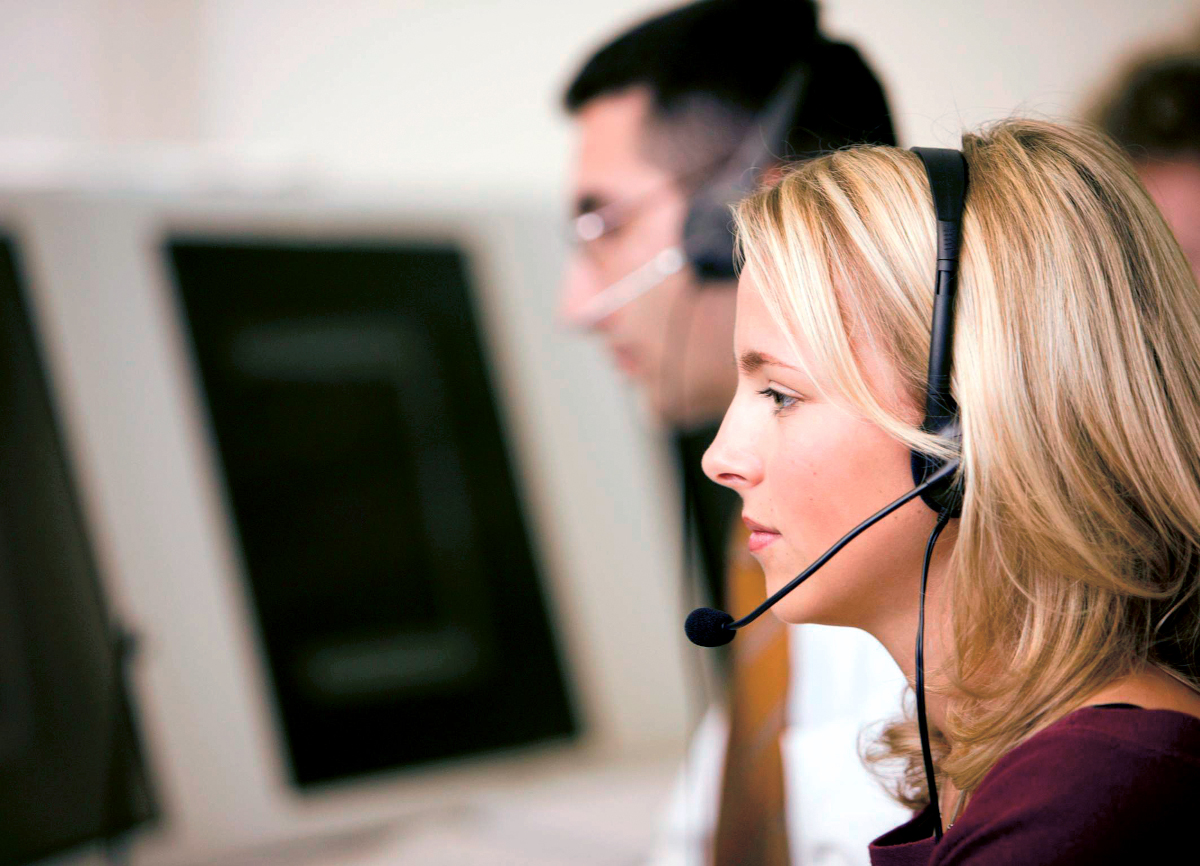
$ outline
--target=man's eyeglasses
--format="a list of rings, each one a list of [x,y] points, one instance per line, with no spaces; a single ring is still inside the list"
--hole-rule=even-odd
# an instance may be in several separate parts
[[[598,241],[613,234],[659,203],[666,194],[676,189],[693,190],[714,173],[716,169],[730,159],[731,153],[724,153],[719,157],[692,169],[672,176],[658,186],[640,195],[628,199],[611,202],[600,207],[580,213],[571,220],[568,235],[573,245],[588,248]]]

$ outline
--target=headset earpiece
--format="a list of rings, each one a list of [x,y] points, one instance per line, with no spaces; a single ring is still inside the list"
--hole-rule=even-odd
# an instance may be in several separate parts
[[[769,99],[752,128],[719,171],[691,196],[683,234],[685,255],[699,283],[734,280],[736,276],[734,264],[734,240],[730,206],[752,192],[761,179],[763,172],[783,158],[791,128],[801,109],[810,75],[808,65],[802,63],[792,69]]]

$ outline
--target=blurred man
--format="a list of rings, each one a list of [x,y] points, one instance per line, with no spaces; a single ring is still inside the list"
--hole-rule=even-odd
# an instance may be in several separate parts
[[[566,322],[604,338],[615,364],[639,387],[653,411],[673,434],[711,603],[741,614],[763,600],[763,577],[745,550],[746,533],[736,518],[738,499],[700,477],[700,459],[736,389],[732,352],[736,285],[726,211],[729,200],[780,161],[858,142],[895,143],[883,89],[854,48],[821,37],[812,3],[770,4],[708,0],[656,17],[617,37],[587,60],[567,90],[564,101],[579,134],[573,176],[576,248],[564,281],[560,310]],[[886,654],[865,635],[833,629],[792,630],[768,616],[730,646],[728,690],[721,710],[711,710],[695,736],[657,861],[719,864],[866,863],[866,843],[902,816],[857,761],[858,729],[885,716],[903,683]]]
[[[1127,67],[1112,90],[1092,112],[1092,119],[1124,147],[1190,261],[1194,272],[1200,280],[1200,34],[1189,44],[1167,52],[1140,57]]]

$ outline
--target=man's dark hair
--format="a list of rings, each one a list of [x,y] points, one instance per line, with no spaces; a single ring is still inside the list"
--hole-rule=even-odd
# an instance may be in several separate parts
[[[1200,51],[1188,54],[1175,54],[1140,61],[1128,69],[1110,95],[1093,113],[1093,120],[1111,136],[1135,159],[1176,157],[1186,155],[1200,158]]]
[[[883,89],[858,52],[850,45],[828,41],[819,33],[815,3],[805,0],[784,4],[739,0],[703,0],[652,18],[610,41],[587,61],[567,89],[563,104],[572,115],[595,99],[642,85],[652,96],[652,121],[666,133],[669,153],[661,155],[674,163],[718,159],[734,147],[793,70],[803,63],[807,68],[807,83],[781,158],[802,156],[855,143],[895,144],[895,136]],[[707,144],[683,139],[708,139]],[[697,156],[697,146],[708,152]]]

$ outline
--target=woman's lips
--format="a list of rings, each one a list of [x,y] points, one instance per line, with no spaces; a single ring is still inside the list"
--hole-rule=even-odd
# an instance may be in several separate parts
[[[779,532],[756,522],[744,516],[743,521],[751,532],[748,542],[749,551],[754,553],[768,546],[780,537]]]
[[[750,534],[748,544],[749,550],[753,553],[761,550],[769,545],[780,537],[779,533],[754,531]]]

